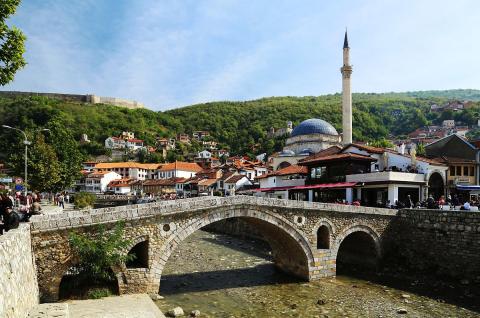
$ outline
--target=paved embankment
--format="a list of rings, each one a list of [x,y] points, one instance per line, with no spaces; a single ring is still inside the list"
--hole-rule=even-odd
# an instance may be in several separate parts
[[[81,300],[69,301],[65,303],[51,303],[41,304],[31,311],[29,318],[118,318],[166,318],[163,314],[153,302],[147,294],[133,294],[114,297],[110,297],[94,300]]]

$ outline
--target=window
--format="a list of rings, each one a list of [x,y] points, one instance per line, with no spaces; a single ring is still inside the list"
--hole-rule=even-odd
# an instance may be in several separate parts
[[[468,176],[469,174],[469,168],[468,166],[464,166],[463,169],[463,174],[464,176]]]
[[[450,176],[455,176],[455,166],[451,166],[450,169]]]
[[[460,166],[456,166],[456,174],[457,176],[461,176],[462,175],[461,172],[462,168],[461,170],[462,167]]]
[[[470,172],[469,175],[471,176],[475,176],[475,171],[474,167],[468,167],[470,168]]]

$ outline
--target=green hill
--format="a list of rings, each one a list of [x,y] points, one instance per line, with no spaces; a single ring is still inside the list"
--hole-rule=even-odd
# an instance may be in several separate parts
[[[315,117],[329,121],[341,132],[341,94],[335,94],[316,97],[273,97],[241,102],[214,102],[189,106],[162,112],[157,112],[145,109],[132,110],[113,106],[84,104],[38,97],[4,98],[0,99],[0,123],[31,130],[44,126],[54,118],[60,120],[78,141],[85,132],[93,143],[84,147],[85,152],[94,155],[104,152],[103,144],[106,137],[119,134],[123,129],[135,132],[137,137],[145,140],[152,146],[157,136],[173,136],[179,133],[190,133],[195,130],[208,130],[214,138],[224,146],[228,146],[233,153],[260,152],[271,152],[280,148],[283,140],[270,140],[265,136],[270,127],[280,128],[286,126],[286,121],[291,120],[296,125],[303,120]],[[452,117],[469,125],[474,125],[479,117],[480,107],[480,91],[472,90],[451,90],[447,91],[434,91],[376,94],[353,94],[354,114],[354,140],[372,140],[395,135],[404,135],[426,124],[438,123]],[[472,108],[463,111],[438,113],[430,112],[430,105],[444,103],[450,99],[459,100],[475,100]],[[8,153],[10,144],[19,140],[12,132],[2,129],[0,133],[0,146],[4,153]]]

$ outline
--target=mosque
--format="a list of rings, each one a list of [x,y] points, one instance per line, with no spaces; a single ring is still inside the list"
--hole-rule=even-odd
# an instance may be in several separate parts
[[[287,140],[282,152],[273,157],[273,163],[274,170],[282,169],[290,165],[297,164],[299,160],[303,159],[312,154],[317,153],[332,146],[340,146],[352,144],[352,106],[351,85],[350,81],[352,70],[350,63],[350,51],[347,32],[345,32],[343,51],[343,66],[341,67],[342,79],[342,125],[343,133],[340,135],[334,127],[330,123],[318,118],[307,119],[294,128],[290,136]]]

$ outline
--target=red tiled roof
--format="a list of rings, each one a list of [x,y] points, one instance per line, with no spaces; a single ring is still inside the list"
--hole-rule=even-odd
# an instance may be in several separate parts
[[[304,165],[309,163],[320,162],[332,161],[339,160],[343,160],[350,159],[368,161],[376,161],[378,160],[369,156],[368,156],[352,153],[339,153],[341,154],[337,154],[321,157],[308,160],[306,159],[299,162],[299,165]]]
[[[164,164],[159,170],[162,171],[179,170],[183,171],[198,172],[202,170],[202,167],[200,166],[196,163],[185,162],[181,162],[177,161],[178,162]]]
[[[344,150],[351,146],[355,147],[359,149],[364,150],[371,153],[380,154],[384,153],[387,149],[383,148],[376,147],[364,145],[356,143],[352,143],[352,144],[346,146],[342,149]]]
[[[287,167],[273,172],[256,177],[256,179],[261,179],[273,176],[280,176],[296,174],[304,174],[304,175],[308,174],[308,168],[305,166],[291,165]]]
[[[245,177],[246,179],[246,176],[244,175],[234,175],[229,178],[225,180],[225,183],[235,183],[239,181],[240,180]]]

